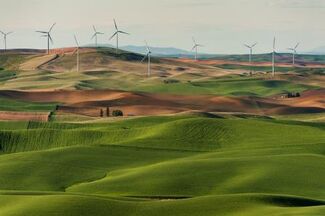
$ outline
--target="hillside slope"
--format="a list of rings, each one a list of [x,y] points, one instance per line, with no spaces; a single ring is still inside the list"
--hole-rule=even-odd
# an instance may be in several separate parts
[[[46,214],[61,215],[105,215],[109,214],[120,215],[194,215],[218,215],[291,215],[321,215],[325,209],[325,191],[322,183],[324,179],[325,127],[324,123],[307,123],[291,121],[248,119],[223,119],[192,116],[176,116],[172,117],[147,117],[107,123],[90,123],[78,124],[66,123],[0,122],[1,133],[0,176],[0,199],[3,205],[0,209],[1,215],[42,215]]]

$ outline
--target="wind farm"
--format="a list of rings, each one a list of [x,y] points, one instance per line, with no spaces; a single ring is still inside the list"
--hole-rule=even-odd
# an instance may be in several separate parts
[[[204,18],[210,11],[229,14],[235,7],[229,3],[185,3],[178,0],[173,3],[123,3],[114,0],[108,4],[95,0],[95,5],[73,4],[72,9],[65,1],[64,8],[59,1],[50,11],[45,5],[54,5],[47,0],[36,7],[22,3],[26,8],[48,12],[31,18],[13,20],[9,27],[0,18],[0,30],[11,29],[15,34],[1,32],[0,56],[0,216],[46,215],[63,216],[117,215],[126,216],[243,216],[324,215],[325,211],[325,158],[325,54],[308,52],[311,40],[307,40],[290,28],[270,34],[272,23],[266,25],[262,16],[261,26],[256,26],[259,21],[250,19],[249,7],[258,8],[263,3],[254,1],[238,8],[238,17],[244,11],[243,19],[236,19],[236,26],[231,18],[225,20]],[[288,9],[289,5],[276,7],[263,5],[259,10],[269,7],[272,15],[279,7],[288,12],[278,25],[277,17],[273,17],[276,26],[286,25],[288,20],[292,29],[300,16],[308,19],[301,6]],[[239,34],[233,34],[241,25],[244,30]],[[299,17],[290,18],[295,11],[299,9]],[[50,27],[44,31],[37,28],[42,25]],[[10,11],[20,17],[16,7]],[[46,45],[38,36],[47,40]],[[28,21],[34,24],[26,28]],[[269,27],[265,34],[260,31]],[[309,12],[314,5],[308,5]],[[56,23],[49,25],[55,19]]]

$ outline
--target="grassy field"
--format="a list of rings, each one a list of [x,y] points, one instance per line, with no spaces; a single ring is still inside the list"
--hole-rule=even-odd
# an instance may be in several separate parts
[[[295,121],[266,119],[212,118],[193,116],[173,116],[168,117],[147,117],[113,122],[89,123],[66,123],[0,122],[0,145],[2,152],[0,156],[0,199],[2,204],[0,215],[78,215],[182,215],[322,215],[325,210],[325,189],[323,183],[324,179],[325,127],[324,123],[314,123]]]
[[[53,111],[55,108],[57,104],[55,103],[38,103],[19,101],[5,98],[1,98],[0,96],[0,111],[16,111],[29,112],[48,111]]]
[[[283,80],[269,80],[259,77],[254,78],[242,76],[224,77],[216,78],[212,77],[202,80],[202,77],[190,77],[180,76],[170,79],[153,77],[155,78],[147,79],[135,74],[126,74],[114,72],[86,72],[79,75],[71,73],[60,73],[56,74],[44,72],[38,73],[34,72],[22,73],[18,75],[7,72],[0,72],[6,81],[2,87],[4,89],[32,90],[53,88],[64,89],[107,89],[156,93],[162,93],[183,94],[187,95],[192,94],[210,94],[215,95],[238,96],[248,95],[265,96],[290,92],[301,92],[307,90],[320,88],[320,86],[311,85],[300,83],[293,79]],[[174,81],[166,84],[165,80],[172,80]]]
[[[230,61],[243,62],[248,62],[249,58],[249,57],[248,53],[244,55],[228,55],[210,56],[205,58],[209,59],[226,60]],[[298,62],[310,62],[321,63],[325,62],[325,56],[323,55],[316,55],[300,54],[296,56],[297,63]],[[286,53],[276,53],[275,58],[276,56],[276,62],[281,63],[291,63],[292,61],[292,54]],[[265,54],[254,54],[252,57],[253,61],[258,62],[268,62],[272,59],[272,55],[271,53],[267,53]]]
[[[275,71],[280,72],[285,72],[283,73],[290,72],[295,72],[299,74],[311,74],[324,75],[325,73],[325,69],[323,68],[308,68],[294,67],[296,68],[288,67],[275,67]],[[257,72],[272,72],[272,68],[267,66],[255,66],[237,65],[229,64],[226,64],[222,65],[215,66],[217,67],[225,69],[234,70],[241,70]]]
[[[198,95],[207,94],[214,95],[237,96],[269,96],[277,94],[281,94],[291,92],[301,92],[307,90],[320,88],[319,87],[302,84],[289,81],[279,80],[267,80],[260,78],[238,77],[212,78],[203,80],[182,80],[174,79],[174,83],[165,83],[163,79],[144,80],[136,83],[131,77],[124,79],[111,77],[106,79],[96,79],[84,81],[79,85],[78,89],[115,89],[129,91],[133,91],[153,93],[165,93],[185,95],[190,95],[194,94]]]

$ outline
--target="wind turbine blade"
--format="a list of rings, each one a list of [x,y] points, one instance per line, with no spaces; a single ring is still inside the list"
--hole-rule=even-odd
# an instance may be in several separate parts
[[[300,43],[297,43],[297,44],[294,49],[297,49],[299,47]]]
[[[57,23],[54,23],[49,30],[49,34],[50,33],[56,24]]]
[[[54,43],[52,38],[50,34],[48,36],[51,42],[52,45]]]
[[[41,31],[36,31],[36,32],[44,34],[47,34],[49,32]]]
[[[196,41],[194,37],[192,37],[193,42],[196,46]]]
[[[77,50],[76,48],[72,54],[73,55],[75,55],[78,50],[78,47]]]
[[[118,31],[118,27],[115,19],[113,19],[114,23],[114,24],[116,31]]]
[[[105,34],[101,32],[97,32],[97,34],[103,35]]]
[[[109,40],[112,40],[118,33],[119,32],[115,32],[110,38]]]
[[[78,48],[79,48],[79,43],[77,39],[76,35],[74,35],[75,42]]]
[[[256,43],[252,45],[251,48],[255,47],[258,43]]]
[[[244,46],[250,49],[251,47],[249,45],[245,44],[244,45]]]
[[[97,32],[97,31],[94,25],[93,24],[93,29],[96,34]]]
[[[149,54],[148,54],[145,56],[144,57],[141,61],[142,62],[147,59],[147,58]]]
[[[195,44],[191,50],[192,51],[198,46],[196,45]]]
[[[274,36],[273,45],[273,50],[275,50],[276,44],[276,38]]]
[[[196,45],[199,47],[204,47],[204,45],[198,44]]]
[[[130,35],[129,33],[122,31],[117,31],[120,33]]]
[[[0,33],[4,35],[6,34],[4,32],[0,30]]]
[[[97,33],[96,33],[90,38],[93,39],[96,37]]]

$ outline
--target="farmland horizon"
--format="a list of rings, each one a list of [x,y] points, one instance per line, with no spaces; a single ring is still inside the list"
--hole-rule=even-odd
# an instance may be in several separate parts
[[[136,3],[112,0],[108,1],[96,0],[91,4],[87,1],[80,2],[72,1],[67,2],[60,0],[55,2],[34,0],[28,2],[14,1],[3,1],[2,6],[7,9],[2,12],[0,23],[0,31],[15,31],[8,39],[8,48],[45,48],[45,40],[39,37],[35,30],[46,30],[56,21],[57,25],[53,31],[54,48],[69,47],[74,45],[73,35],[77,34],[81,44],[91,44],[92,24],[106,34],[98,38],[99,43],[114,43],[108,39],[114,31],[113,19],[115,18],[121,27],[132,34],[128,36],[122,36],[121,41],[122,46],[130,45],[143,46],[143,41],[147,39],[152,47],[174,47],[190,51],[193,37],[206,46],[201,49],[201,53],[214,54],[230,54],[234,53],[243,54],[248,53],[242,43],[253,43],[258,42],[255,53],[266,53],[271,51],[273,36],[277,37],[279,50],[283,51],[301,41],[299,52],[308,52],[325,45],[325,32],[318,22],[324,18],[325,7],[323,1],[304,1],[296,0],[272,1],[266,0],[258,1],[236,0],[226,1],[221,0],[215,1],[205,0],[199,4],[194,1],[186,1],[180,0],[174,1],[152,2],[141,1]],[[4,40],[0,38],[0,46],[1,48]]]

